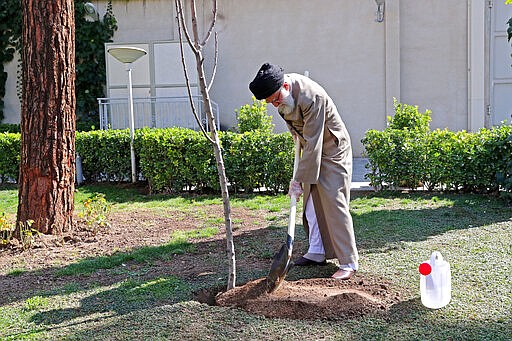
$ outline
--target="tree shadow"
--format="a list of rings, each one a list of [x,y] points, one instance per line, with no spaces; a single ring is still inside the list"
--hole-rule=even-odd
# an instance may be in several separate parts
[[[458,339],[463,340],[509,340],[512,336],[512,318],[497,321],[483,318],[477,319],[467,319],[463,318],[456,319],[458,323],[450,323],[447,317],[452,314],[450,304],[440,309],[429,309],[422,305],[420,297],[417,296],[393,305],[385,312],[379,315],[386,323],[386,328],[375,328],[361,329],[368,331],[362,335],[358,335],[363,339],[397,339],[396,331],[406,331],[408,335],[403,335],[404,339],[411,340],[422,340],[426,339],[439,340],[452,339],[454,330],[457,331]]]
[[[381,210],[377,207],[369,212],[360,213],[352,209],[356,239],[359,248],[368,252],[381,252],[383,248],[393,249],[400,242],[414,242],[426,240],[430,237],[443,234],[449,231],[474,228],[501,222],[510,221],[512,217],[512,209],[505,206],[503,202],[493,196],[483,196],[487,200],[482,200],[482,196],[449,194],[421,193],[416,192],[400,196],[401,200],[422,199],[430,201],[433,208],[412,209]],[[368,197],[391,198],[397,198],[396,193],[377,193],[367,195]],[[453,203],[448,207],[436,207],[435,203],[440,200],[449,200]]]
[[[221,232],[218,239],[205,241],[193,241],[188,245],[165,245],[135,248],[126,252],[119,252],[112,255],[84,259],[66,266],[26,272],[21,279],[34,284],[14,294],[3,293],[0,297],[1,305],[38,295],[45,297],[74,294],[84,295],[75,307],[58,308],[35,313],[32,317],[32,322],[45,328],[77,319],[95,318],[102,314],[126,315],[141,310],[193,300],[197,291],[225,288],[228,269],[224,238]],[[399,241],[421,241],[448,231],[465,229],[510,220],[511,210],[491,197],[488,201],[472,200],[473,196],[448,196],[453,202],[453,206],[424,209],[371,210],[360,214],[353,214],[357,242],[360,250],[366,252],[378,252],[383,248],[391,248]],[[276,224],[248,231],[240,231],[235,237],[237,261],[237,286],[266,276],[270,268],[272,257],[286,240],[286,224],[282,220]],[[392,307],[386,318],[392,323],[415,321],[428,311],[415,298]],[[336,270],[336,264],[331,263],[323,267],[293,267],[286,280],[295,280],[303,278],[328,277]],[[294,259],[307,251],[306,236],[301,225],[297,224],[294,248]],[[430,200],[435,200],[433,194],[414,194]],[[0,286],[9,280],[11,276],[1,275]],[[40,289],[40,279],[48,280],[47,286]],[[390,197],[385,195],[370,194],[374,196]],[[189,264],[185,271],[182,264]],[[441,200],[446,196],[437,194]],[[88,270],[82,273],[81,268]]]
[[[86,195],[91,197],[98,193],[104,194],[108,202],[115,204],[134,202],[142,202],[140,203],[159,201],[166,201],[172,199],[179,199],[184,202],[197,203],[215,201],[222,202],[222,199],[218,193],[205,193],[192,191],[179,193],[160,193],[150,194],[148,185],[144,182],[139,182],[135,184],[127,183],[114,184],[110,183],[98,183],[90,184],[78,187],[77,190]],[[242,192],[234,193],[230,189],[230,195],[232,200],[241,199],[241,200],[253,198],[258,195],[272,195],[268,192],[263,190],[256,190],[251,193],[246,193]]]

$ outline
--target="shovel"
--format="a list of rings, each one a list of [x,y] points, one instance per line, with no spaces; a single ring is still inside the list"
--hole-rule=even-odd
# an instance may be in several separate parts
[[[278,253],[274,256],[270,271],[267,277],[267,292],[271,293],[278,289],[280,285],[281,285],[289,270],[293,265],[293,261],[291,261],[293,246],[295,227],[296,208],[297,198],[295,195],[291,195],[290,202],[290,212],[288,224],[287,239],[286,243],[282,245],[282,246]],[[295,151],[293,175],[293,179],[297,170],[300,154],[300,142],[297,136],[295,139]]]

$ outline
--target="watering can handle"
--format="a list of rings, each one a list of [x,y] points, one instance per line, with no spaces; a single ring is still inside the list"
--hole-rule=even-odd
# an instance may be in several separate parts
[[[434,251],[431,255],[430,259],[430,263],[431,265],[438,262],[442,262],[443,261],[443,257],[440,252],[436,251]]]

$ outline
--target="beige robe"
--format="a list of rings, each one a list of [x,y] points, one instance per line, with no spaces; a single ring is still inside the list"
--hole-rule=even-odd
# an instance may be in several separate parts
[[[299,136],[302,148],[302,154],[295,177],[296,181],[303,183],[304,189],[304,206],[311,194],[327,259],[338,258],[340,264],[356,263],[358,259],[352,220],[349,210],[350,192],[350,185],[352,173],[352,154],[350,137],[333,101],[319,84],[306,77],[299,74],[287,74],[285,80],[291,83],[291,94],[295,102],[295,108],[290,114],[281,115],[292,133]],[[305,214],[302,219],[308,236],[309,230]]]

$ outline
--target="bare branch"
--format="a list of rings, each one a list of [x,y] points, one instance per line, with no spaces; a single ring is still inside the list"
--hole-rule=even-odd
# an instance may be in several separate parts
[[[195,0],[190,0],[191,15],[192,27],[194,39],[194,43],[197,50],[198,50],[202,49],[199,43],[199,37],[197,19],[196,9]]]
[[[185,56],[183,48],[183,39],[182,34],[181,25],[178,25],[178,29],[180,45],[181,59],[184,71],[184,74],[186,81],[188,96],[194,117],[204,135],[211,143],[215,143],[208,134],[204,128],[200,119],[197,113],[196,107],[193,101],[193,97],[191,91],[190,82],[188,74],[188,71],[185,59]],[[176,5],[178,8],[178,3],[181,0],[177,0]]]
[[[211,79],[209,84],[207,88],[207,91],[210,91],[210,89],[213,83],[216,73],[218,61],[218,35],[216,31],[215,33],[215,53],[213,69]]]
[[[178,22],[178,28],[182,28],[184,33],[186,37],[187,42],[195,54],[197,51],[196,47],[192,44],[192,40],[187,29],[187,28],[183,12],[183,6],[181,0],[176,0],[176,9],[178,16],[177,18]],[[180,35],[180,41],[182,41],[181,34],[179,31]]]
[[[212,13],[213,11],[213,18],[211,22],[211,24],[205,38],[201,44],[202,46],[206,45],[210,37],[214,27],[216,23],[217,15],[217,0],[214,0],[213,3],[214,9],[213,7]]]

